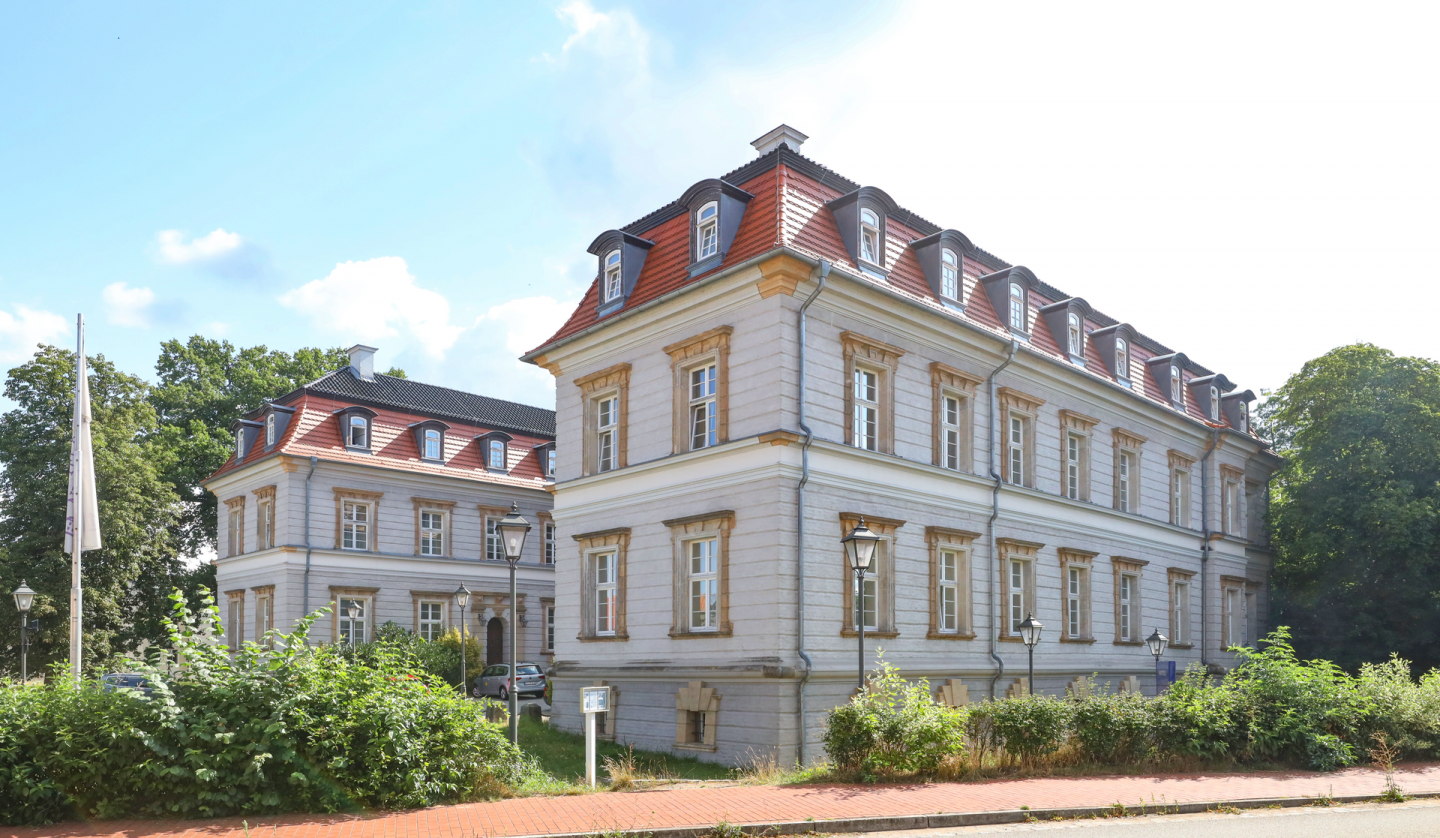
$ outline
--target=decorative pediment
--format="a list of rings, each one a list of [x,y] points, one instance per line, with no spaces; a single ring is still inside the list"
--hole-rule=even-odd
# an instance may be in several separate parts
[[[1001,387],[996,390],[1000,406],[1004,409],[1011,409],[1034,414],[1044,404],[1044,400],[1009,387]]]
[[[898,347],[845,330],[840,336],[845,357],[894,368],[898,366],[899,360],[906,352]]]
[[[1059,411],[1062,427],[1071,430],[1087,433],[1100,422],[1100,420],[1068,409],[1063,409]]]
[[[975,388],[983,382],[983,378],[939,362],[932,362],[930,366],[933,384],[952,389],[967,394],[973,394]]]
[[[1144,437],[1121,428],[1116,428],[1111,431],[1115,448],[1127,448],[1139,450],[1143,444],[1148,440]]]

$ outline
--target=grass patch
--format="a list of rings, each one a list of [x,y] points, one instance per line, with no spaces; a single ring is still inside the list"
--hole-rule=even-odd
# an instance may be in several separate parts
[[[559,780],[566,782],[583,782],[585,773],[585,744],[583,735],[570,733],[554,728],[545,722],[523,717],[519,721],[520,746],[524,752],[535,757],[544,771]],[[598,740],[597,745],[598,769],[602,782],[605,774],[604,764],[607,757],[616,762],[632,759],[636,776],[702,780],[726,780],[734,778],[734,772],[728,767],[670,754],[630,749],[612,742]]]

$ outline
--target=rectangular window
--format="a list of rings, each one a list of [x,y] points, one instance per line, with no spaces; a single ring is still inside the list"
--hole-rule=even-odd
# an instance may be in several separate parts
[[[556,552],[556,525],[552,522],[544,522],[544,545],[543,560],[545,564],[554,564]]]
[[[855,617],[856,625],[860,625],[863,616],[863,625],[866,631],[878,631],[878,605],[879,581],[878,574],[881,566],[879,545],[863,581],[863,590],[857,588],[861,580],[852,581],[852,595],[856,607]]]
[[[243,508],[231,508],[229,516],[229,526],[228,533],[229,551],[228,555],[236,556],[241,554],[243,542]]]
[[[349,438],[348,443],[349,447],[362,448],[368,448],[368,421],[365,417],[359,416],[351,416],[349,423]]]
[[[257,509],[259,534],[259,543],[257,549],[269,549],[274,547],[273,533],[274,523],[274,506],[273,501],[266,500],[258,502]]]
[[[854,418],[853,437],[855,446],[867,450],[878,451],[879,435],[879,374],[869,370],[856,368],[854,382]]]
[[[256,617],[257,641],[268,642],[265,635],[273,628],[273,619],[272,596],[267,593],[261,593],[256,596]]]
[[[1021,624],[1027,616],[1026,597],[1028,578],[1030,571],[1029,562],[1020,560],[1009,560],[1008,612],[1010,625],[1010,634],[1019,636]]]
[[[861,234],[861,258],[873,264],[879,264],[878,229],[862,225]]]
[[[710,364],[690,371],[689,380],[689,403],[691,450],[696,450],[712,446],[717,443],[716,388],[716,365]]]
[[[422,511],[420,515],[420,555],[425,556],[444,556],[443,534],[444,514],[440,512]]]
[[[616,396],[599,400],[597,407],[597,471],[606,472],[616,468],[618,452],[617,447],[617,440],[619,401]]]
[[[596,554],[593,558],[595,565],[596,626],[595,631],[596,635],[611,636],[616,635],[617,619],[616,611],[618,586],[617,573],[617,556],[614,552]]]
[[[424,458],[432,460],[437,460],[441,459],[441,439],[440,432],[435,429],[426,429],[424,432]]]
[[[545,651],[553,653],[555,649],[555,606],[545,606]]]
[[[1120,578],[1119,605],[1119,636],[1122,641],[1133,641],[1134,637],[1135,614],[1134,610],[1136,577],[1128,574],[1122,574]]]
[[[1171,642],[1177,644],[1190,644],[1190,583],[1186,581],[1176,581],[1173,585],[1172,597],[1173,601],[1173,610],[1171,632]]]
[[[713,538],[687,542],[690,563],[689,590],[690,630],[714,631],[718,626],[719,579],[718,574],[718,540]]]
[[[1082,438],[1076,434],[1067,434],[1066,445],[1065,480],[1065,496],[1073,500],[1079,500],[1081,496],[1081,472]]]
[[[487,516],[485,520],[485,556],[486,560],[502,561],[506,560],[503,543],[496,528],[499,518]]]
[[[361,643],[366,642],[368,637],[367,631],[369,600],[361,598],[341,598],[338,602],[338,612],[339,642],[348,643]],[[357,607],[356,615],[353,619],[348,612],[352,605]]]
[[[546,476],[553,478],[556,472],[556,466],[557,454],[556,449],[552,448],[547,450],[546,455]]]
[[[419,605],[419,634],[427,641],[438,641],[444,632],[444,603],[437,601],[422,601]]]
[[[1227,648],[1238,645],[1243,645],[1241,638],[1242,609],[1241,602],[1241,592],[1234,588],[1229,588],[1225,590],[1224,603],[1224,641]]]
[[[1025,453],[1024,439],[1025,435],[1025,419],[1012,413],[1009,418],[1009,425],[1007,437],[1007,443],[1009,474],[1009,482],[1015,485],[1024,485]]]
[[[942,443],[943,465],[947,468],[959,470],[961,466],[961,403],[958,398],[951,396],[944,396],[941,413],[942,423]]]
[[[1177,526],[1189,527],[1189,508],[1190,504],[1189,483],[1189,474],[1188,470],[1176,468],[1172,470],[1171,487],[1171,523]]]
[[[1240,495],[1238,482],[1233,480],[1226,480],[1224,484],[1223,507],[1223,529],[1226,534],[1238,534],[1239,524],[1239,501]]]
[[[242,596],[232,596],[229,601],[229,619],[227,629],[227,642],[230,650],[239,650],[244,640],[243,624],[244,614],[244,601]]]
[[[1078,638],[1082,636],[1082,616],[1083,568],[1071,566],[1068,570],[1066,604],[1067,634],[1070,638]]]
[[[955,633],[959,631],[959,621],[960,587],[959,570],[961,566],[960,554],[952,550],[941,550],[939,554],[938,627],[942,633]]]
[[[364,551],[369,550],[369,531],[370,509],[369,504],[346,500],[342,504],[342,549]]]
[[[489,440],[488,468],[496,470],[504,470],[507,468],[506,445],[504,441],[500,440]]]
[[[1136,458],[1134,452],[1123,450],[1118,453],[1119,460],[1118,465],[1117,505],[1120,511],[1129,513],[1137,511],[1135,501]]]

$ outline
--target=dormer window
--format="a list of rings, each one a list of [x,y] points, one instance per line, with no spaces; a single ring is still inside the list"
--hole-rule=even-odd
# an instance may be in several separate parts
[[[427,459],[436,460],[441,459],[442,447],[442,443],[441,432],[436,429],[425,429],[423,435],[424,446],[422,456]]]
[[[1129,347],[1128,342],[1121,338],[1116,340],[1115,349],[1115,358],[1116,374],[1118,378],[1128,380],[1130,363],[1129,358]]]
[[[1210,407],[1210,421],[1219,423],[1220,418],[1220,393],[1219,388],[1212,385],[1209,387]]]
[[[350,416],[348,421],[346,447],[369,448],[369,422],[367,418],[362,416]]]
[[[506,467],[506,446],[503,441],[496,439],[492,439],[488,441],[487,468],[494,470],[504,470]]]
[[[1181,375],[1179,368],[1172,365],[1170,368],[1170,396],[1171,400],[1177,407],[1182,404]]]
[[[267,448],[272,447],[275,443],[275,439],[276,421],[274,413],[269,413],[265,419],[265,444]]]
[[[870,209],[862,209],[860,213],[860,258],[875,264],[880,264],[880,221],[878,215]]]
[[[944,298],[957,301],[960,299],[960,272],[958,255],[952,250],[946,247],[942,250],[941,279],[941,294]]]
[[[719,241],[718,230],[718,221],[719,207],[718,202],[713,201],[704,205],[696,214],[696,263],[717,253]]]
[[[1009,286],[1009,327],[1013,330],[1022,332],[1026,331],[1026,312],[1025,289],[1018,283],[1012,282]]]
[[[1248,404],[1241,402],[1239,406],[1239,431],[1242,433],[1248,433]]]
[[[1080,319],[1078,315],[1071,313],[1068,317],[1068,351],[1073,356],[1079,356],[1083,355],[1083,336]]]
[[[245,432],[243,427],[236,430],[235,439],[235,458],[237,461],[243,459],[245,452]]]
[[[514,439],[510,435],[499,431],[494,431],[475,437],[480,447],[480,453],[485,470],[496,473],[508,473],[509,467],[508,443]]]
[[[609,302],[619,298],[622,288],[622,265],[621,254],[620,250],[615,250],[606,255],[603,294],[603,302]]]
[[[554,448],[550,448],[546,453],[545,460],[545,476],[553,479],[556,473],[557,453]]]
[[[533,450],[538,461],[543,475],[547,479],[554,480],[557,462],[555,442],[551,441],[534,446]]]

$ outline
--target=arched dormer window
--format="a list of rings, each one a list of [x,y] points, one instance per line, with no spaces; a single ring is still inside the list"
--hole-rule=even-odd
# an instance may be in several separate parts
[[[1115,361],[1117,377],[1124,379],[1129,379],[1129,344],[1122,338],[1116,339],[1115,350]]]
[[[1171,401],[1177,405],[1181,404],[1183,399],[1183,395],[1181,387],[1181,381],[1182,377],[1179,367],[1172,365],[1170,368],[1170,395]]]
[[[1253,391],[1247,390],[1246,391],[1226,393],[1220,397],[1221,410],[1231,426],[1241,433],[1249,434],[1248,403],[1255,398]]]
[[[1069,298],[1038,307],[1038,319],[1042,319],[1055,343],[1057,350],[1067,357],[1072,364],[1082,367],[1086,367],[1086,335],[1084,329],[1086,318],[1092,314],[1089,304],[1081,298]]]
[[[1067,329],[1068,339],[1068,350],[1071,355],[1078,356],[1083,355],[1083,336],[1080,319],[1078,315],[1073,313],[1068,315]]]
[[[1137,367],[1135,360],[1132,356],[1132,349],[1135,336],[1133,329],[1127,324],[1118,323],[1109,326],[1093,329],[1085,337],[1097,354],[1108,371],[1121,386],[1132,387],[1132,382],[1143,382],[1143,366]]]
[[[605,260],[603,294],[602,298],[603,302],[610,302],[619,298],[622,290],[622,258],[621,253],[619,249],[609,252]]]
[[[1239,405],[1239,417],[1238,428],[1241,433],[1248,433],[1248,404],[1242,401]]]
[[[335,411],[340,427],[342,443],[347,450],[370,453],[373,443],[373,419],[377,415],[375,411],[355,404]]]
[[[369,421],[367,417],[352,414],[347,422],[346,447],[369,448]]]
[[[1209,387],[1210,403],[1210,420],[1213,422],[1219,422],[1220,418],[1220,392],[1218,388],[1213,385]]]
[[[875,264],[882,264],[880,253],[880,221],[878,215],[873,211],[867,208],[863,208],[860,213],[860,258]]]
[[[442,452],[442,437],[441,432],[437,429],[425,429],[423,436],[423,442],[424,444],[422,456],[427,459],[440,459]]]
[[[414,434],[418,452],[422,460],[430,463],[439,464],[445,464],[446,434],[451,428],[447,423],[434,419],[430,419],[415,423],[408,426]]]
[[[1011,282],[1009,286],[1009,312],[1008,319],[1009,327],[1013,330],[1023,332],[1027,331],[1027,310],[1025,290],[1021,284],[1016,282]]]
[[[1143,362],[1149,369],[1153,380],[1160,392],[1162,399],[1168,402],[1173,409],[1182,412],[1187,410],[1184,392],[1185,383],[1183,370],[1191,366],[1189,360],[1183,353],[1175,352],[1169,354],[1153,356]],[[1204,403],[1206,394],[1201,386],[1195,391],[1195,398],[1203,416],[1208,412]],[[1134,336],[1130,338],[1133,348]],[[1209,383],[1205,380],[1201,385]]]
[[[508,443],[514,439],[510,435],[500,431],[493,431],[476,437],[480,450],[482,464],[486,471],[494,473],[507,473],[509,468],[508,463],[509,456],[508,449]]]
[[[243,459],[245,454],[245,430],[242,426],[235,431],[235,458],[237,461]]]
[[[700,261],[714,255],[718,252],[718,224],[719,206],[717,201],[711,201],[702,206],[696,214],[696,251],[695,262]]]
[[[941,296],[946,299],[960,301],[960,275],[959,260],[955,251],[945,247],[942,251],[941,268]]]
[[[269,413],[265,419],[265,444],[267,448],[272,447],[275,443],[276,418],[274,413]]]

